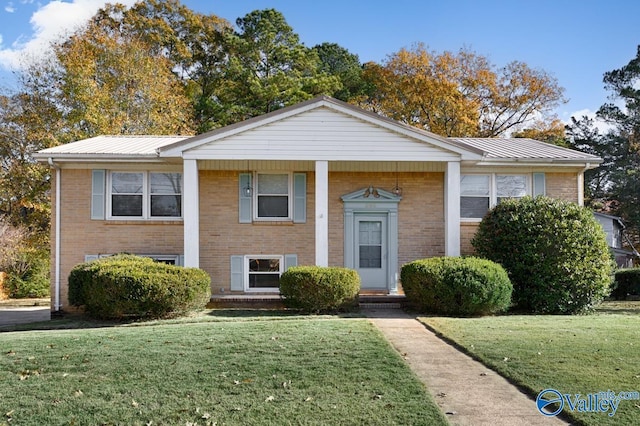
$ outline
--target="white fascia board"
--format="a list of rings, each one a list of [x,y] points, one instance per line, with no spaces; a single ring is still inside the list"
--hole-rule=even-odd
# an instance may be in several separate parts
[[[538,167],[542,166],[547,167],[572,167],[589,170],[599,167],[601,161],[568,160],[554,159],[516,159],[494,160],[485,160],[475,163],[469,163],[468,165],[488,167]]]
[[[47,163],[49,158],[57,162],[79,162],[83,163],[92,162],[133,162],[156,163],[166,163],[168,159],[161,159],[156,155],[103,155],[97,156],[93,154],[51,154],[47,155],[41,154],[37,154],[33,156],[38,162]]]

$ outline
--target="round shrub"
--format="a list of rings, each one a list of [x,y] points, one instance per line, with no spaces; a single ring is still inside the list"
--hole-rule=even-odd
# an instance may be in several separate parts
[[[336,267],[300,266],[290,268],[280,276],[280,292],[286,307],[298,309],[308,312],[319,312],[337,310],[346,310],[357,306],[360,286],[360,278],[356,271],[348,268]]]
[[[477,254],[501,264],[507,270],[514,287],[513,301],[517,309],[538,313],[570,314],[588,311],[608,294],[611,281],[612,263],[604,231],[590,210],[573,203],[544,197],[526,197],[520,200],[512,199],[503,201],[485,215],[472,242]]]
[[[471,257],[438,257],[414,261],[404,265],[401,270],[401,280],[403,289],[409,303],[421,312],[447,315],[472,316],[491,314],[507,310],[510,306],[513,287],[505,270],[500,265],[488,260]]]
[[[130,255],[117,255],[90,262],[80,264],[73,268],[69,277],[69,300],[72,305],[84,308],[86,313],[94,317],[104,319],[117,319],[133,317],[140,318],[162,318],[182,315],[192,310],[204,308],[210,299],[210,277],[206,272],[195,268],[185,268],[156,262],[151,259]]]

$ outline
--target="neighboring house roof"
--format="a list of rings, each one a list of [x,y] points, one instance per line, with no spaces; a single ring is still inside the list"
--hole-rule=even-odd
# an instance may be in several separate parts
[[[529,139],[491,138],[448,138],[410,126],[330,97],[321,96],[316,98],[196,136],[100,136],[43,150],[34,155],[39,161],[46,161],[50,158],[57,161],[125,161],[142,160],[149,161],[174,158],[207,158],[245,159],[253,155],[259,159],[279,156],[287,152],[283,159],[334,159],[404,161],[448,161],[456,158],[479,165],[528,164],[551,164],[595,167],[602,161],[599,157]],[[306,142],[281,140],[277,138],[289,131],[306,133]],[[345,123],[335,122],[348,128],[329,128],[333,124],[318,119],[323,114],[345,119]],[[335,139],[332,146],[322,145],[331,138]],[[377,137],[366,138],[374,130]],[[315,121],[304,121],[313,116]],[[344,158],[339,156],[344,151]]]
[[[621,217],[610,215],[604,213],[598,212],[593,212],[594,215],[598,218],[598,217],[610,220],[613,222],[618,224],[621,228],[622,229],[626,229],[626,227]]]

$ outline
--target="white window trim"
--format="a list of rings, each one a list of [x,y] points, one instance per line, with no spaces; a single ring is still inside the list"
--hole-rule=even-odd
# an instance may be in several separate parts
[[[151,183],[150,174],[155,173],[177,173],[182,174],[182,171],[156,171],[152,170],[148,171],[130,170],[110,170],[107,172],[106,187],[106,198],[107,220],[118,221],[170,221],[183,220],[184,212],[184,183],[182,179],[181,198],[181,211],[182,215],[174,217],[168,216],[151,216]],[[143,175],[142,210],[142,216],[112,216],[112,175],[115,173],[140,173]]]
[[[253,217],[253,221],[276,222],[285,222],[293,220],[293,200],[294,196],[293,189],[293,172],[271,171],[265,172],[257,171],[252,174],[253,188],[252,195]],[[266,175],[264,174],[287,175],[287,187],[288,217],[258,217],[258,188],[259,182],[258,175]]]
[[[533,191],[532,187],[533,179],[533,173],[519,173],[515,172],[505,173],[498,172],[490,173],[472,172],[474,173],[461,173],[461,178],[468,175],[485,176],[489,176],[490,185],[489,190],[489,209],[491,209],[497,205],[497,183],[496,176],[526,176],[527,196],[532,196]],[[465,222],[469,223],[480,222],[483,218],[469,218],[461,217],[461,222]]]
[[[283,273],[284,265],[284,255],[270,255],[244,255],[244,275],[243,279],[245,292],[272,292],[277,293],[281,290],[277,287],[250,288],[249,285],[250,266],[249,264],[251,259],[259,258],[264,259],[268,258],[271,259],[279,259],[279,269],[278,273],[280,277]]]

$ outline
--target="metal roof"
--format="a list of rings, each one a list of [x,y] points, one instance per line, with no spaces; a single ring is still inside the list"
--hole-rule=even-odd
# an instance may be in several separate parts
[[[180,157],[184,150],[255,127],[261,126],[274,120],[283,119],[306,109],[327,106],[368,121],[378,124],[396,132],[410,135],[419,140],[423,140],[444,147],[448,145],[453,152],[467,153],[481,163],[488,164],[496,163],[500,164],[516,162],[572,164],[583,164],[594,168],[603,160],[596,156],[527,138],[446,138],[390,119],[329,97],[322,96],[298,104],[197,136],[116,135],[106,136],[99,136],[47,149],[38,152],[33,156],[42,161],[49,158],[72,161],[113,160],[133,161],[137,159],[144,160],[160,159],[159,157]]]
[[[37,158],[60,157],[106,157],[110,158],[127,157],[157,157],[157,149],[164,146],[178,142],[191,137],[192,136],[167,136],[145,135],[104,135],[62,145],[40,151],[33,155]]]
[[[482,150],[485,154],[485,159],[503,160],[560,161],[601,163],[602,159],[593,155],[527,138],[448,138],[448,139],[470,147]]]

